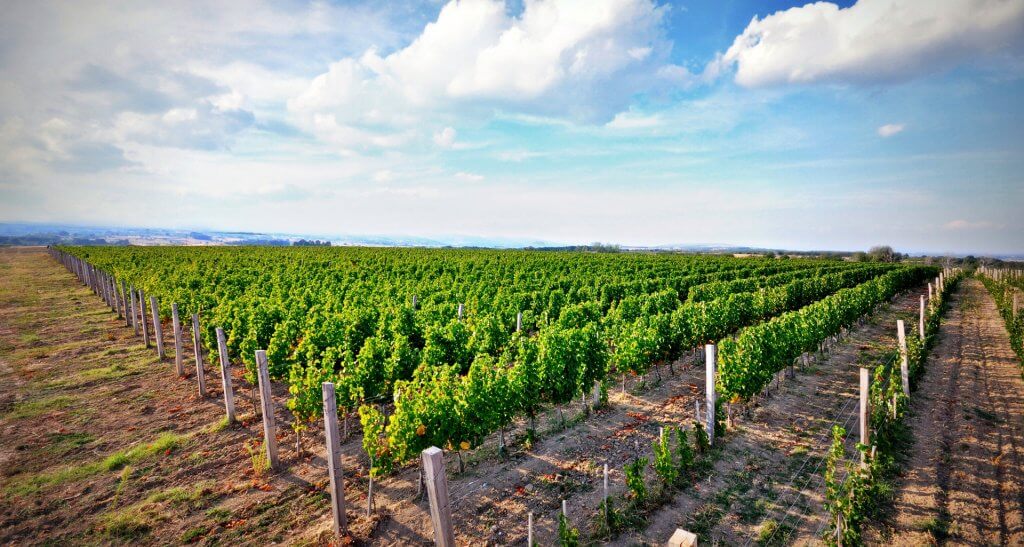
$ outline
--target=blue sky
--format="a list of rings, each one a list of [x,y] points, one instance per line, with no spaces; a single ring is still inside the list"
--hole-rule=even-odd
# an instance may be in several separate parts
[[[803,2],[661,2],[646,0],[314,3],[253,1],[118,5],[111,3],[15,2],[0,21],[0,220],[267,231],[316,234],[453,235],[575,243],[601,241],[640,245],[715,243],[808,249],[859,249],[884,242],[906,251],[1024,253],[1024,0]]]

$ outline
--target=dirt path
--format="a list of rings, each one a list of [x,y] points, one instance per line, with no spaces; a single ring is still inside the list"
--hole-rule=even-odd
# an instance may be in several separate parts
[[[901,482],[891,526],[873,532],[870,539],[898,545],[916,545],[947,541],[951,543],[973,545],[1024,545],[1024,392],[1020,364],[1012,350],[1003,323],[992,300],[979,281],[968,279],[951,301],[951,308],[912,406],[911,425],[915,439],[906,475]]]

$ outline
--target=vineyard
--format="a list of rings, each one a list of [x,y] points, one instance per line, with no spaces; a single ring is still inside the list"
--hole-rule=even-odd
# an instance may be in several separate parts
[[[733,491],[743,468],[764,466],[775,458],[737,451],[736,445],[780,442],[757,416],[778,411],[814,421],[819,441],[795,438],[805,451],[766,477],[777,482],[783,497],[730,524],[725,542],[787,543],[812,538],[845,545],[860,543],[868,523],[878,518],[874,504],[898,480],[909,413],[953,292],[963,276],[955,270],[911,264],[632,253],[344,248],[192,247],[63,247],[50,252],[108,305],[148,348],[155,344],[160,361],[173,359],[178,377],[196,379],[198,401],[223,400],[221,423],[201,432],[242,432],[256,477],[268,472],[320,482],[309,466],[310,439],[326,436],[335,533],[362,542],[406,542],[404,527],[422,515],[414,500],[429,496],[434,540],[445,546],[454,508],[475,502],[508,519],[521,509],[502,508],[486,496],[487,481],[503,484],[504,496],[533,498],[528,520],[504,537],[497,524],[481,531],[460,516],[455,538],[515,544],[526,530],[537,544],[628,543],[661,536],[680,499],[703,498],[703,480],[720,490],[683,523],[704,541],[730,507],[763,506],[763,492],[748,500]],[[1020,277],[981,276],[1006,319],[1013,345],[1020,351],[1020,316],[1013,303]],[[900,344],[890,342],[895,330],[875,327],[870,318],[894,305],[900,309]],[[37,491],[56,478],[53,474],[14,480],[8,491]],[[847,430],[856,413],[856,367],[861,367],[860,444]],[[282,413],[295,444],[294,451],[277,447],[285,436],[274,416]],[[797,502],[819,507],[816,519],[792,514]],[[262,443],[244,431],[262,418]],[[345,499],[366,503],[365,515],[345,508]],[[535,479],[558,488],[534,492]],[[429,460],[436,446],[452,457]],[[274,490],[264,479],[254,479],[253,488]],[[456,486],[449,499],[446,473]],[[350,437],[362,454],[351,453]],[[252,414],[236,406],[251,403]],[[519,475],[535,468],[533,479]]]
[[[266,349],[270,380],[287,382],[297,430],[322,414],[321,383],[333,382],[342,413],[358,411],[362,422],[380,435],[363,441],[380,473],[409,460],[429,445],[468,450],[517,417],[534,417],[541,405],[557,405],[608,387],[610,375],[644,375],[688,351],[753,326],[722,345],[720,381],[724,398],[748,398],[761,390],[777,371],[881,302],[939,272],[933,269],[802,261],[665,256],[574,255],[554,253],[364,249],[293,250],[73,248],[65,250],[151,296],[203,317],[202,341],[212,354],[217,351],[215,328],[224,328],[228,353],[243,360],[250,383],[256,383],[255,351]],[[386,419],[378,409],[381,402],[393,402],[393,410]],[[167,318],[166,304],[158,312]]]

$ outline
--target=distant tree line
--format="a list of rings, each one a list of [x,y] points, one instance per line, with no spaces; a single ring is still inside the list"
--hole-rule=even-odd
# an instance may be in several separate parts
[[[331,246],[331,242],[328,240],[312,240],[300,239],[292,243],[293,246],[322,246],[327,247]]]
[[[127,239],[110,240],[99,238],[92,238],[70,237],[53,234],[28,234],[30,235],[6,236],[0,236],[0,246],[41,246],[58,244],[80,246],[99,246],[103,245],[114,246],[126,246],[131,244]]]
[[[248,239],[244,240],[226,242],[227,245],[236,246],[290,246],[290,241],[283,239]]]

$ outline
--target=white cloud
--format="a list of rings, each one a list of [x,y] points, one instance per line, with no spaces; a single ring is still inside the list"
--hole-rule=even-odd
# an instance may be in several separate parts
[[[638,129],[651,128],[660,126],[664,123],[661,117],[657,114],[651,115],[644,115],[633,112],[623,112],[616,115],[611,121],[606,124],[606,127],[616,129]]]
[[[19,142],[15,153],[0,153],[0,178],[10,172],[45,177],[48,171],[120,169],[126,165],[124,148],[139,143],[202,149],[225,149],[235,145],[244,131],[256,127],[295,134],[283,119],[286,99],[302,92],[324,64],[318,51],[362,51],[371,43],[394,48],[404,31],[389,21],[391,6],[341,6],[319,1],[288,6],[266,0],[241,0],[213,5],[196,0],[167,3],[63,2],[59,0],[41,0],[6,4],[0,26],[0,118],[5,136]],[[43,124],[52,118],[60,118],[68,127],[62,134],[44,133]],[[60,152],[45,148],[59,144]]]
[[[650,0],[528,1],[519,15],[510,16],[504,2],[498,0],[450,1],[408,46],[383,57],[372,47],[359,57],[343,57],[310,82],[306,89],[288,102],[289,110],[302,126],[331,141],[355,149],[366,148],[375,137],[411,131],[428,120],[457,110],[459,116],[489,116],[498,110],[531,115],[552,115],[580,121],[606,121],[626,106],[636,92],[655,86],[676,83],[681,74],[678,66],[661,72],[671,45],[663,37],[663,9]],[[337,123],[326,131],[317,118],[328,115]],[[440,146],[451,146],[444,132],[433,139]]]
[[[887,124],[880,126],[877,130],[877,134],[883,138],[887,138],[895,135],[904,131],[906,125],[901,123],[902,124]]]
[[[473,173],[467,172],[458,172],[454,175],[457,179],[468,182],[478,182],[483,181],[485,177],[481,175]]]
[[[446,127],[443,129],[435,133],[433,137],[433,142],[438,146],[444,148],[452,148],[455,143],[457,132],[453,127]]]
[[[1013,0],[861,0],[847,9],[825,1],[777,12],[762,19],[754,18],[723,56],[722,63],[736,66],[735,81],[744,86],[829,82],[852,83],[898,81],[949,68],[974,57],[1001,51],[1024,44],[1024,2]]]
[[[198,116],[197,111],[193,108],[175,108],[167,111],[162,117],[163,121],[170,124],[174,124],[196,120]]]

